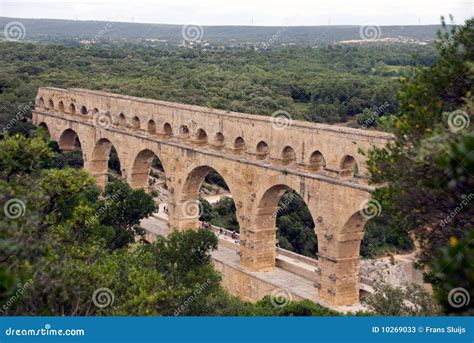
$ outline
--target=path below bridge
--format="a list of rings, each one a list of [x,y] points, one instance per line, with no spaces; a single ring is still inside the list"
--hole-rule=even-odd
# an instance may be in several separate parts
[[[251,272],[247,271],[240,266],[239,245],[229,236],[225,236],[221,234],[217,234],[219,241],[218,249],[211,253],[214,262],[222,263],[227,268],[239,271],[255,278],[274,289],[284,290],[285,292],[289,292],[294,300],[308,299],[314,302],[338,311],[345,312],[354,312],[365,308],[360,304],[349,306],[330,306],[317,297],[318,291],[313,280],[304,277],[278,267],[272,271],[264,272]],[[154,236],[160,235],[165,237],[168,233],[167,216],[161,207],[160,211],[141,221],[141,225],[147,232],[146,236],[148,240],[153,240]],[[315,273],[315,265],[277,253],[277,259],[286,263],[291,266],[295,266],[301,270],[304,270],[308,273]]]

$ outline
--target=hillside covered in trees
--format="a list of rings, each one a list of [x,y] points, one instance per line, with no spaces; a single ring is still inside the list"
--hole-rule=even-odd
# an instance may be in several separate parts
[[[93,21],[14,18],[0,17],[0,28],[2,32],[5,25],[12,21],[20,21],[27,29],[27,39],[39,41],[56,41],[66,39],[93,39],[102,30],[107,30],[107,34],[103,38],[107,40],[158,40],[173,43],[181,43],[183,39],[182,34],[183,25],[157,24]],[[216,43],[223,44],[239,42],[255,43],[268,41],[274,35],[284,29],[284,34],[280,34],[278,44],[309,44],[332,43],[344,40],[360,39],[359,26],[331,26],[289,26],[285,27],[271,26],[199,26],[201,40]],[[415,26],[382,26],[383,37],[404,37],[426,41],[431,41],[436,38],[435,33],[439,26],[435,25],[419,25]]]

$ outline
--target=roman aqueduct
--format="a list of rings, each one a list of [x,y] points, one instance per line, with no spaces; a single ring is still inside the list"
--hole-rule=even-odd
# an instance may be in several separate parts
[[[122,177],[133,187],[147,187],[150,167],[153,158],[157,156],[163,165],[169,196],[169,226],[178,230],[195,229],[199,224],[196,207],[202,182],[211,169],[217,171],[227,183],[235,203],[240,229],[240,265],[248,271],[263,272],[275,268],[275,244],[276,234],[275,219],[280,198],[289,189],[295,190],[304,199],[313,217],[318,243],[318,257],[320,280],[318,287],[319,296],[325,303],[333,305],[347,305],[359,302],[358,280],[360,244],[364,233],[364,226],[368,218],[361,210],[370,198],[365,157],[359,153],[359,149],[366,150],[374,145],[381,146],[388,142],[390,135],[380,132],[355,129],[247,114],[80,89],[64,89],[45,87],[38,90],[32,122],[47,129],[52,139],[58,141],[61,150],[73,150],[78,139],[82,149],[85,169],[91,173],[102,188],[106,184],[109,153],[112,146],[116,149],[121,166]]]

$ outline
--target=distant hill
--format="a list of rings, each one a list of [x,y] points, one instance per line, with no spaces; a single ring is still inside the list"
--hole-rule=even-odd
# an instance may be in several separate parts
[[[172,43],[180,43],[183,39],[182,33],[183,25],[129,23],[122,22],[88,21],[43,19],[29,19],[0,17],[0,38],[4,33],[4,26],[13,21],[19,21],[25,28],[25,39],[36,41],[51,41],[69,39],[142,40],[161,40]],[[289,27],[267,26],[204,26],[198,27],[195,31],[189,30],[189,35],[197,34],[204,41],[215,43],[230,43],[234,42],[261,43],[270,42],[274,39],[280,44],[286,44],[290,43],[305,44],[332,43],[342,41],[361,39],[359,26],[293,26]],[[435,34],[439,26],[434,24],[424,26],[384,26],[375,28],[375,34],[381,38],[402,37],[420,41],[429,41],[435,39]]]

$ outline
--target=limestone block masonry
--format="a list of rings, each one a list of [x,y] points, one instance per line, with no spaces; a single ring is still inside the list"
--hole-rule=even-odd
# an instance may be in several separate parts
[[[297,191],[307,204],[314,219],[319,250],[318,255],[320,271],[319,297],[326,303],[334,305],[350,305],[358,302],[359,248],[367,218],[360,214],[360,208],[370,197],[371,187],[367,185],[367,170],[365,156],[358,153],[359,149],[366,151],[373,146],[384,146],[392,137],[386,133],[295,121],[282,126],[270,117],[233,112],[81,89],[64,89],[43,87],[38,90],[33,118],[35,124],[45,128],[63,151],[73,150],[80,144],[84,159],[84,166],[95,178],[101,188],[107,181],[107,167],[111,146],[115,147],[120,161],[122,177],[133,187],[147,188],[150,165],[155,155],[160,159],[166,174],[166,183],[169,190],[169,227],[180,230],[195,229],[199,226],[199,189],[207,173],[213,169],[224,178],[235,202],[241,233],[240,265],[248,271],[269,271],[275,268],[276,213],[280,198],[289,188]]]

